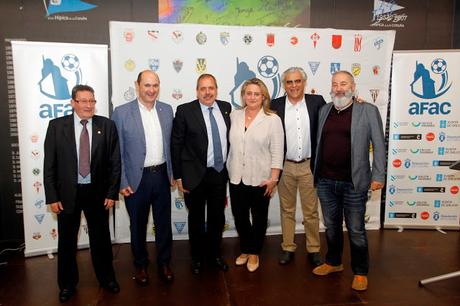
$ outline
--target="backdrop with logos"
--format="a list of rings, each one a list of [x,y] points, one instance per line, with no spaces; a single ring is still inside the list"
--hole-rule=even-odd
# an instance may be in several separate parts
[[[45,203],[45,198],[43,182],[43,162],[44,152],[43,145],[49,120],[73,113],[70,105],[71,91],[74,85],[81,84],[88,84],[94,88],[97,102],[97,114],[108,117],[108,54],[107,45],[67,44],[61,43],[34,42],[12,41],[18,125],[20,154],[22,195],[24,215],[25,256],[30,256],[52,252],[57,249],[57,222],[56,215],[52,213]],[[83,217],[79,239],[79,245],[88,245],[88,239],[86,222]]]
[[[448,169],[452,163],[460,159],[460,109],[458,101],[460,94],[460,50],[439,50],[437,51],[405,51],[395,52],[393,58],[390,123],[385,221],[385,227],[442,228],[459,228],[460,204],[459,190],[460,182],[460,171]]]
[[[234,108],[240,106],[240,87],[245,80],[255,76],[262,79],[268,87],[273,98],[284,94],[281,82],[281,72],[292,66],[302,67],[308,74],[307,91],[323,95],[329,101],[331,73],[340,70],[347,70],[353,73],[356,79],[359,95],[379,108],[383,121],[386,121],[389,93],[390,65],[395,36],[395,31],[370,31],[303,28],[215,26],[207,25],[110,22],[110,33],[112,84],[112,102],[115,107],[132,100],[136,97],[134,82],[139,72],[145,69],[151,69],[159,74],[161,81],[161,88],[159,100],[171,104],[174,109],[180,104],[196,99],[195,85],[197,77],[203,73],[210,73],[216,76],[218,83],[218,99],[230,101]],[[187,239],[187,214],[182,197],[174,190],[172,198],[173,233],[176,239]],[[369,193],[367,216],[367,228],[377,229],[380,225],[380,192]],[[129,241],[129,221],[122,201],[116,211],[116,238],[120,241]],[[279,206],[278,195],[275,195],[270,204],[268,234],[281,233],[279,218]],[[226,208],[226,236],[235,236],[233,220],[230,209]],[[301,232],[302,228],[299,208],[297,229]],[[153,239],[151,230],[148,239]]]

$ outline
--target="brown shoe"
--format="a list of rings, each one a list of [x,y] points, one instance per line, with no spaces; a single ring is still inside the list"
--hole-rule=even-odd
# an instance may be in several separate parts
[[[137,284],[141,286],[146,286],[149,282],[149,276],[146,268],[144,267],[140,267],[142,268],[136,268],[135,274],[134,278]]]
[[[363,291],[367,290],[368,284],[368,280],[366,275],[355,275],[352,284],[352,289],[353,289],[357,291]]]
[[[342,264],[341,264],[337,266],[333,266],[326,263],[325,263],[321,265],[312,270],[313,274],[321,276],[327,275],[331,273],[343,271],[344,269]]]
[[[174,276],[173,272],[169,266],[170,265],[163,265],[158,267],[159,278],[166,282],[172,282],[174,278]]]

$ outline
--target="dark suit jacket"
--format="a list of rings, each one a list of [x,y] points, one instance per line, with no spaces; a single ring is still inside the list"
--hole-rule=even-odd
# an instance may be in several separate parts
[[[313,173],[316,150],[317,140],[318,121],[318,117],[319,111],[322,106],[326,104],[326,103],[322,95],[315,95],[305,94],[305,100],[308,112],[310,123],[311,156],[310,166]],[[281,119],[283,126],[284,131],[285,129],[285,107],[287,96],[283,96],[273,100],[272,99],[270,108],[275,111]],[[286,154],[287,145],[286,142],[286,136],[285,141],[284,154]]]
[[[64,213],[72,213],[75,206],[78,178],[78,163],[75,139],[74,118],[74,114],[51,120],[47,131],[44,148],[45,149],[44,164],[44,182],[46,201],[47,205],[61,200],[64,209]],[[103,205],[105,198],[118,200],[118,196],[120,181],[121,169],[119,145],[116,126],[114,122],[104,117],[95,115],[92,119],[91,167],[91,182],[93,187],[95,200]]]
[[[205,174],[207,167],[207,159],[208,137],[205,123],[199,101],[194,99],[194,101],[184,104],[178,106],[173,123],[171,142],[171,155],[174,179],[182,179],[183,187],[189,190],[193,190],[202,180]],[[222,114],[227,127],[227,148],[228,146],[228,133],[230,129],[230,120],[231,104],[227,102],[216,100]]]

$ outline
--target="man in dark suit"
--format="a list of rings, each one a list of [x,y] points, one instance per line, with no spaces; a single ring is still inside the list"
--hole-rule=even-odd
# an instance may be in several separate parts
[[[321,264],[320,249],[318,205],[318,200],[313,181],[313,173],[316,145],[317,126],[319,109],[326,103],[321,95],[315,95],[305,94],[305,89],[307,78],[305,71],[299,67],[292,67],[283,72],[282,79],[283,85],[287,95],[273,100],[270,107],[281,117],[285,133],[285,159],[284,168],[278,185],[283,241],[281,245],[282,251],[279,261],[282,265],[288,264],[292,259],[297,246],[294,241],[296,222],[296,209],[297,191],[299,191],[303,216],[303,221],[306,238],[306,249],[310,263],[315,267]]]
[[[173,273],[169,265],[171,257],[172,243],[171,214],[171,193],[170,186],[175,184],[172,178],[170,151],[170,144],[173,114],[172,106],[157,100],[160,89],[160,81],[158,76],[154,71],[146,70],[139,73],[135,86],[138,94],[138,98],[115,109],[112,118],[115,122],[119,133],[122,162],[121,188],[120,192],[124,197],[127,210],[130,218],[131,246],[136,270],[135,275],[136,282],[142,286],[147,285],[149,281],[147,267],[149,262],[146,244],[146,235],[149,212],[151,207],[155,228],[155,241],[157,252],[157,260],[158,272],[161,279],[168,282],[173,281]]]
[[[228,266],[222,257],[220,248],[225,220],[226,187],[228,178],[228,174],[225,165],[228,148],[228,132],[230,128],[230,119],[231,105],[227,102],[216,100],[217,94],[217,83],[215,77],[209,74],[203,74],[198,78],[196,91],[198,99],[188,103],[178,106],[173,124],[171,147],[172,162],[174,177],[177,181],[179,191],[183,192],[185,203],[188,209],[188,225],[192,259],[192,270],[193,274],[199,274],[202,267],[203,251],[207,245],[211,264],[223,271],[228,270]],[[205,209],[207,205],[207,221],[205,224]]]
[[[111,240],[109,228],[109,210],[118,198],[121,168],[119,146],[117,132],[114,122],[108,119],[94,114],[96,101],[94,97],[94,91],[89,85],[78,85],[73,88],[71,104],[73,110],[73,114],[49,121],[44,148],[45,152],[44,163],[44,182],[46,202],[57,216],[58,222],[58,282],[60,290],[59,296],[60,302],[65,302],[74,294],[78,279],[78,269],[76,259],[78,232],[80,225],[81,212],[83,211],[87,221],[91,255],[94,269],[98,280],[101,286],[114,293],[118,293],[120,289],[115,277],[112,261],[112,255]]]

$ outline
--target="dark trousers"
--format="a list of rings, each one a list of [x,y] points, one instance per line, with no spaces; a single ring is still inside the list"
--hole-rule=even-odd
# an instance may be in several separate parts
[[[157,251],[157,264],[160,266],[169,264],[171,258],[172,242],[171,213],[171,195],[169,179],[167,173],[166,163],[153,170],[144,169],[143,175],[140,183],[135,193],[125,198],[126,207],[130,218],[131,247],[134,258],[134,265],[139,268],[147,266],[149,262],[146,241],[147,226],[150,208],[152,208],[152,212],[155,229],[155,243]]]
[[[242,182],[237,185],[230,183],[230,188],[231,206],[236,228],[240,238],[240,248],[242,253],[251,254],[260,254],[262,249],[267,227],[269,202],[270,202],[270,197],[264,196],[265,187],[257,187],[244,185]],[[250,214],[252,218],[252,224],[250,218]]]
[[[343,234],[343,222],[344,218],[347,229],[350,242],[351,258],[351,264],[354,274],[367,275],[369,266],[368,242],[365,227],[365,217],[367,197],[367,191],[355,191],[353,184],[350,182],[339,181],[321,178],[317,186],[317,193],[320,200],[324,221],[326,228],[326,234],[328,249],[326,256],[326,262],[334,266],[342,264],[342,255],[344,239]]]
[[[220,248],[222,239],[222,234],[225,222],[225,217],[224,212],[226,201],[227,170],[224,168],[220,173],[212,168],[208,168],[203,179],[197,187],[188,193],[184,194],[185,203],[188,210],[188,223],[189,239],[191,250],[191,255],[194,260],[200,260],[205,256],[204,251],[208,249],[210,258],[215,258],[221,256],[221,252]],[[207,223],[205,219],[205,210],[207,206]]]
[[[105,209],[103,200],[96,200],[90,183],[86,185],[78,185],[77,192],[77,197],[73,213],[58,213],[58,284],[60,289],[71,289],[75,287],[79,280],[78,268],[76,258],[78,234],[80,225],[81,213],[83,210],[87,222],[91,257],[96,276],[101,286],[105,285],[109,282],[116,279],[115,278],[112,262],[113,257],[112,252],[110,232],[109,227],[108,210]]]

